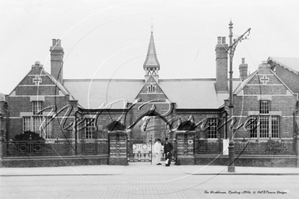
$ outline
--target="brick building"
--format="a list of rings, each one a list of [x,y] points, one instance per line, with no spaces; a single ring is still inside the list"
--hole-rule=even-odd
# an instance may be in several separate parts
[[[168,137],[174,145],[174,157],[178,164],[228,164],[228,138],[227,133],[230,126],[228,115],[228,55],[225,37],[218,37],[216,48],[216,78],[176,79],[159,79],[160,66],[156,51],[153,32],[151,33],[148,49],[143,67],[145,74],[144,79],[63,79],[63,59],[64,51],[59,40],[53,39],[53,43],[50,48],[51,58],[51,74],[47,73],[39,62],[35,63],[29,72],[5,99],[1,110],[6,111],[7,117],[3,119],[6,127],[2,125],[4,166],[11,165],[9,158],[14,156],[37,155],[45,157],[55,154],[64,155],[69,158],[68,164],[97,164],[114,163],[109,160],[113,153],[124,153],[127,161],[145,161],[151,159],[151,146],[156,138]],[[261,64],[257,71],[248,76],[247,67],[244,58],[240,67],[240,78],[233,79],[234,95],[234,118],[236,119],[234,135],[236,159],[236,164],[241,165],[272,166],[296,165],[298,145],[298,139],[294,124],[298,101],[298,90],[299,74],[297,69],[290,70],[288,65],[281,64],[272,58],[268,58],[268,63]],[[28,144],[22,148],[11,141],[16,135],[26,131],[34,131],[46,140],[40,148],[28,152]],[[125,145],[119,149],[120,142],[115,145],[110,141],[119,138],[119,131],[125,136]],[[242,128],[237,128],[241,124],[246,123],[250,119],[254,119],[252,123]],[[57,159],[55,165],[62,165]],[[35,161],[34,165],[44,165]]]

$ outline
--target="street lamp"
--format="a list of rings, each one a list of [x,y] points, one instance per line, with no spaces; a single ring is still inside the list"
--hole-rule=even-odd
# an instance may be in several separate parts
[[[228,50],[227,51],[229,50],[230,63],[229,74],[229,82],[230,86],[229,91],[230,94],[229,99],[229,118],[232,119],[233,115],[233,106],[234,108],[233,101],[233,81],[232,76],[233,72],[232,68],[233,58],[236,47],[238,43],[245,39],[247,39],[247,36],[249,36],[251,28],[250,28],[243,34],[236,39],[232,40],[233,35],[232,28],[233,30],[233,25],[232,21],[230,21],[229,26],[229,37],[230,41]],[[229,133],[229,148],[228,146],[229,152],[229,159],[228,172],[235,172],[234,159],[234,149],[233,130],[233,126],[230,126]]]

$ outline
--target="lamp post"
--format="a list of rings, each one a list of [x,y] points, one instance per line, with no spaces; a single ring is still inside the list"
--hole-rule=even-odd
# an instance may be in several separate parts
[[[233,115],[233,106],[234,108],[233,101],[233,78],[232,80],[233,71],[232,66],[234,53],[238,42],[240,42],[245,39],[247,39],[247,37],[250,33],[251,28],[250,28],[243,34],[236,39],[232,40],[233,35],[232,28],[233,30],[233,25],[232,21],[230,21],[229,26],[229,47],[227,51],[227,53],[229,49],[230,64],[229,67],[229,94],[230,92],[229,99],[229,118],[232,119]],[[233,130],[233,126],[230,126],[229,131],[229,145],[228,150],[229,148],[229,159],[228,172],[235,172],[234,159],[234,143],[233,136],[234,138]]]

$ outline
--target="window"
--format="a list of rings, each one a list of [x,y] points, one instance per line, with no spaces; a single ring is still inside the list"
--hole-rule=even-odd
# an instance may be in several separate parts
[[[40,136],[47,139],[47,138],[51,138],[52,124],[52,122],[49,123],[51,117],[47,117],[43,116],[42,111],[41,113],[42,107],[42,101],[32,101],[32,116],[29,116],[23,117],[23,130],[26,131],[31,131],[40,134]]]
[[[250,138],[256,138],[257,136],[257,117],[255,116],[250,116],[250,121],[249,128],[248,128],[250,131]]]
[[[46,139],[48,138],[52,138],[52,133],[51,135],[52,129],[52,122],[50,122],[51,118],[51,117],[33,116],[29,117],[25,116],[27,117],[23,117],[23,131],[31,131],[40,134],[40,136]]]
[[[260,116],[260,137],[263,138],[268,138],[269,136],[269,116]]]
[[[26,131],[30,131],[31,129],[31,117],[23,117],[23,131],[25,132]]]
[[[151,84],[146,88],[148,89],[148,93],[155,93],[156,91],[156,86],[155,86],[152,84]]]
[[[41,129],[42,120],[43,122],[43,117],[39,116],[35,116],[31,117],[33,118],[33,127],[32,131],[38,133],[40,133],[42,128]]]
[[[95,130],[95,120],[92,118],[86,118],[85,121],[85,134],[84,138],[87,139],[93,139],[93,135]]]
[[[33,101],[32,104],[32,111],[34,115],[42,115],[42,112],[40,112],[42,109],[42,101]]]
[[[271,121],[272,137],[275,138],[279,138],[279,116],[271,116]]]
[[[266,100],[261,100],[260,102],[259,113],[262,114],[269,114],[270,108],[270,101]]]
[[[279,138],[279,128],[280,116],[274,115],[262,115],[260,116],[250,116],[250,118],[258,118],[259,122],[259,125],[257,126],[258,123],[257,122],[253,122],[249,127],[250,134],[250,138]]]
[[[52,126],[50,120],[51,122],[51,117],[45,117],[44,116],[43,121],[41,129],[42,137],[46,138],[44,139],[52,138]]]
[[[208,138],[217,138],[217,119],[215,118],[209,118],[208,121]]]

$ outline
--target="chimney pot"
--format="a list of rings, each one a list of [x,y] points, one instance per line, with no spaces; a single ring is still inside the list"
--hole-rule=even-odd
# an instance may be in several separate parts
[[[226,42],[226,37],[222,37],[222,44],[225,44]]]
[[[218,38],[217,36],[218,42],[218,44],[221,44],[222,43],[221,39],[222,41],[222,37],[220,35]]]
[[[55,46],[56,44],[56,39],[52,39],[52,46]]]
[[[245,58],[242,58],[242,62],[239,67],[240,77],[241,80],[243,81],[247,78],[248,74],[247,75],[248,71],[248,64],[245,63]]]
[[[61,40],[59,39],[52,39],[52,46],[54,47],[59,46],[60,48],[61,44]]]

